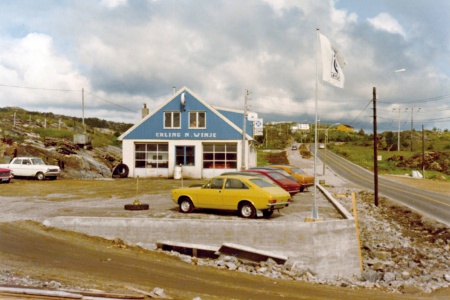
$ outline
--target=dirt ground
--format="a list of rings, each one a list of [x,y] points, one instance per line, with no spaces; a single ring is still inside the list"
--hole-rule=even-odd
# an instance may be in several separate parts
[[[169,194],[171,188],[181,185],[179,181],[166,181],[161,191],[161,180],[146,180],[140,181],[138,190],[134,180],[120,182],[112,181],[93,181],[91,192],[97,187],[101,193],[109,196],[101,199],[93,198],[94,194],[89,194],[86,189],[79,189],[79,181],[67,180],[39,182],[35,181],[18,180],[13,184],[0,186],[2,209],[0,216],[0,279],[3,279],[3,285],[37,285],[43,288],[49,288],[55,285],[61,289],[99,291],[124,294],[136,294],[125,286],[129,286],[150,292],[156,287],[164,289],[165,294],[176,299],[277,299],[450,299],[450,289],[442,289],[430,294],[409,294],[403,295],[367,289],[354,289],[295,281],[281,280],[187,263],[160,251],[147,250],[126,244],[119,240],[106,240],[77,233],[48,228],[38,223],[44,218],[60,215],[83,215],[149,217],[170,218],[180,216],[175,204],[171,202]],[[287,221],[293,218],[303,218],[311,213],[312,190],[294,196],[294,203],[280,214],[276,213],[271,221]],[[150,211],[131,212],[123,210],[123,205],[137,198],[152,205]],[[190,214],[189,218],[223,218],[232,220],[238,217],[234,214],[211,212]],[[318,197],[318,206],[322,217],[339,218],[327,202]],[[326,181],[335,185],[337,181],[331,179]],[[120,195],[122,189],[128,191]],[[187,185],[195,182],[185,181]],[[428,187],[437,185],[428,183]]]

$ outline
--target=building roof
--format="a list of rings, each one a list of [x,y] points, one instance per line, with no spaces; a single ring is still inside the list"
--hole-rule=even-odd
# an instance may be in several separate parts
[[[208,104],[186,87],[185,86],[154,110],[144,117],[119,137],[118,140],[131,139],[137,140],[160,139],[195,139],[208,140],[212,139],[225,140],[232,140],[241,139],[243,131],[242,129],[244,112],[239,110],[215,107]],[[191,111],[206,111],[206,129],[189,129],[188,122],[188,113]],[[181,128],[170,129],[164,128],[164,111],[177,111],[181,112]],[[252,122],[247,122],[246,131],[247,140],[252,140],[251,132],[252,128]],[[184,106],[181,102],[184,101]]]

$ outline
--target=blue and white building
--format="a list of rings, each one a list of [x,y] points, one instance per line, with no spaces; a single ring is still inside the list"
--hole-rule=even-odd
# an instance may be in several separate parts
[[[158,108],[148,113],[144,113],[146,109],[144,105],[142,119],[119,137],[122,142],[123,161],[129,168],[129,177],[162,177],[171,178],[181,170],[184,178],[209,178],[220,174],[226,171],[238,171],[244,168],[256,166],[256,151],[253,144],[253,122],[246,120],[245,133],[247,138],[243,139],[244,111],[214,107],[205,102],[187,88],[183,87]]]

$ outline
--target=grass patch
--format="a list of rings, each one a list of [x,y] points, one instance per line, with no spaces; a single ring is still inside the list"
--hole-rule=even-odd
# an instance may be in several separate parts
[[[401,151],[388,151],[378,150],[377,153],[381,160],[378,160],[378,170],[380,174],[385,174],[402,175],[406,174],[411,175],[412,171],[415,170],[422,171],[421,162],[421,156],[417,152]],[[369,147],[361,146],[350,144],[339,145],[339,146],[331,144],[326,148],[362,167],[372,171],[374,170],[373,148]],[[441,172],[433,170],[428,170],[425,167],[426,177],[438,178],[450,180],[447,175]]]
[[[65,129],[60,129],[62,130],[57,129],[47,128],[38,128],[33,131],[38,134],[42,137],[42,141],[43,140],[47,137],[54,138],[72,140],[73,138],[73,132],[69,130]]]
[[[287,158],[287,153],[285,150],[281,151],[268,151],[258,150],[257,159],[257,165],[260,166],[264,166],[270,164],[289,164],[289,162]]]

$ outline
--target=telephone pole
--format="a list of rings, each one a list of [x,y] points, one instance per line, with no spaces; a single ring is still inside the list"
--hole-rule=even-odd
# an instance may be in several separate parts
[[[397,109],[399,114],[398,119],[398,140],[397,151],[400,151],[400,146],[401,148],[400,144],[401,140],[400,142],[400,119],[401,109],[403,108],[399,107]],[[393,110],[395,111],[396,109],[394,108]]]
[[[410,151],[413,152],[413,127],[414,129],[413,124],[413,113],[415,108],[411,108],[411,120],[410,137],[411,141],[410,142],[411,146],[410,144]],[[421,108],[418,108],[417,111],[420,111]]]
[[[247,89],[245,90],[244,101],[244,112],[243,121],[242,148],[242,159],[241,170],[245,170],[246,169],[246,165],[245,161],[246,153],[246,128],[247,110],[248,94],[249,94]]]
[[[376,102],[377,97],[376,92],[376,87],[373,87],[373,136],[374,134],[373,140],[374,146],[373,150],[374,156],[374,188],[375,206],[379,207],[378,206],[379,201],[378,200],[378,164],[377,143],[377,123]]]
[[[82,88],[82,123],[84,130],[84,134],[86,134],[86,127],[84,117],[84,88]]]

